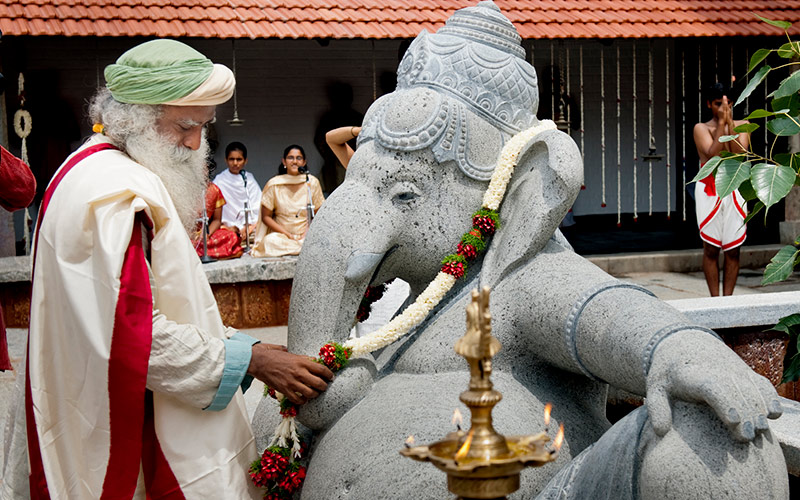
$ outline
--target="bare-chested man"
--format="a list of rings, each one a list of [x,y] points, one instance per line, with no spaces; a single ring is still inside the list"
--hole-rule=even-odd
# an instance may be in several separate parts
[[[737,189],[722,200],[717,196],[714,174],[697,182],[695,189],[696,215],[704,250],[703,257],[703,270],[711,296],[719,296],[719,273],[718,260],[720,247],[724,253],[723,295],[732,295],[737,280],[739,268],[739,247],[746,239],[746,228],[744,221],[747,214],[746,202]],[[732,120],[732,106],[726,95],[727,89],[719,82],[706,90],[706,106],[712,110],[712,117],[709,121],[697,123],[694,128],[693,134],[701,165],[724,150],[735,152],[745,152],[749,146],[749,134],[741,132],[735,140],[723,143],[719,142],[721,136],[736,134],[733,128],[747,122]]]

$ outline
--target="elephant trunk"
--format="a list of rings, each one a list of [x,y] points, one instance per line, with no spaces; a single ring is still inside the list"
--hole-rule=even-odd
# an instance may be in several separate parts
[[[298,262],[293,284],[290,305],[288,342],[290,351],[315,356],[319,348],[329,341],[344,342],[348,337],[365,290],[390,246],[390,238],[382,233],[379,227],[370,227],[369,214],[359,207],[376,206],[366,202],[367,194],[359,186],[346,183],[338,188],[325,203],[311,226]]]

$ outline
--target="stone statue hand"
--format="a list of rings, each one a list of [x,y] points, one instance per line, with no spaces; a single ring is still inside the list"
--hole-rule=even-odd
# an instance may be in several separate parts
[[[749,441],[769,429],[767,419],[777,419],[782,413],[781,404],[774,388],[768,380],[752,371],[736,354],[719,340],[705,332],[687,330],[678,332],[666,338],[656,347],[646,381],[647,389],[647,407],[653,428],[659,436],[663,436],[672,428],[672,405],[676,400],[708,404],[736,439],[743,442]]]
[[[372,387],[376,376],[376,367],[371,359],[363,358],[353,358],[346,368],[337,373],[333,381],[328,385],[328,389],[317,398],[308,402],[299,408],[297,418],[299,422],[313,430],[322,430],[330,428],[335,422],[366,395]]]

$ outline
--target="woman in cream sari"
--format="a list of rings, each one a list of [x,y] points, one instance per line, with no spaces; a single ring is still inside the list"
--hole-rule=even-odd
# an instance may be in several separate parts
[[[306,174],[306,162],[304,150],[301,146],[292,144],[285,149],[279,170],[279,175],[269,180],[262,192],[260,218],[256,233],[255,246],[251,252],[254,257],[276,257],[299,254],[308,228],[308,207],[313,205],[313,212],[318,211],[324,199],[319,181],[316,177]]]

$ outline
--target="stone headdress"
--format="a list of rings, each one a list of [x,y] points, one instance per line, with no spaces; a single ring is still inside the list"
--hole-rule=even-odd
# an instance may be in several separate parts
[[[431,148],[438,162],[453,160],[468,177],[482,181],[489,180],[494,169],[498,151],[509,137],[537,123],[538,91],[535,69],[526,61],[520,37],[512,24],[492,1],[482,1],[475,6],[459,10],[434,35],[423,30],[410,46],[399,66],[397,91],[380,98],[369,110],[359,139],[359,143],[374,139],[383,146],[392,150],[409,151]]]

